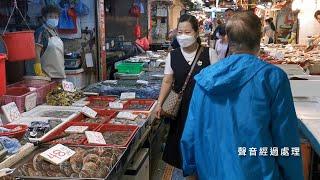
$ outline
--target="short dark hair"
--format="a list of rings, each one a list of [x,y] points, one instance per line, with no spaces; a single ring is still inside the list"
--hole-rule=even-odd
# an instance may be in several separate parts
[[[217,28],[217,32],[220,34],[218,35],[225,36],[226,34],[226,28],[225,24],[221,24],[223,25],[219,25]]]
[[[185,22],[189,22],[192,26],[192,29],[196,32],[200,31],[199,30],[199,23],[196,17],[192,15],[188,14],[184,14],[180,16],[179,23]]]
[[[60,15],[60,8],[57,6],[53,5],[49,5],[45,7],[43,7],[41,12],[42,16],[46,17],[49,13],[55,13],[59,15]]]
[[[199,23],[196,17],[192,15],[188,14],[184,14],[182,15],[181,15],[179,19],[179,23],[177,24],[184,22],[189,22],[191,24],[192,28],[195,32],[199,32]],[[197,39],[197,43],[201,44],[201,40],[199,36]]]
[[[230,8],[229,8],[224,11],[226,12],[230,11],[234,12],[234,10]]]
[[[250,50],[258,51],[260,48],[260,43],[262,35],[262,30],[261,32],[262,27],[261,22],[258,16],[251,12],[246,11],[248,12],[241,12],[234,15],[228,22],[226,26],[226,30],[228,38],[231,51],[243,51]]]
[[[317,16],[320,15],[320,10],[317,10],[314,15],[314,18],[317,19]]]

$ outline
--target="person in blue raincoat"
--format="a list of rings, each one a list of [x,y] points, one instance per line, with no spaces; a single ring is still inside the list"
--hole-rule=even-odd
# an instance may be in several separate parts
[[[275,66],[260,60],[257,56],[260,47],[261,31],[261,24],[259,18],[252,13],[244,12],[234,15],[227,24],[226,30],[230,45],[234,54],[204,69],[195,77],[196,83],[190,105],[189,111],[181,141],[181,147],[184,175],[197,174],[198,178],[202,180],[212,179],[223,180],[251,180],[262,179],[266,180],[289,179],[303,180],[303,174],[302,163],[300,155],[300,142],[298,133],[297,122],[289,81],[285,72]]]

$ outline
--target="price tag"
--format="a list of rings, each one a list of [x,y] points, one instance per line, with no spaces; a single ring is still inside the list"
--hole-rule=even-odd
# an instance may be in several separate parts
[[[128,92],[124,93],[121,93],[120,99],[123,100],[131,99],[135,99],[136,94],[133,92]]]
[[[97,114],[97,112],[90,108],[86,106],[84,106],[81,111],[83,114],[91,118],[95,118]]]
[[[117,80],[105,80],[104,83],[111,84],[117,84]]]
[[[109,107],[112,109],[123,109],[123,104],[119,102],[109,102]]]
[[[137,80],[138,81],[135,83],[140,84],[148,85],[149,82],[144,80]]]
[[[123,111],[125,112],[120,112],[117,114],[117,118],[121,119],[125,119],[132,120],[132,121],[136,119],[138,116],[139,115],[136,115],[130,112],[127,112]]]
[[[71,92],[75,92],[76,91],[75,88],[74,84],[71,82],[70,82],[63,80],[62,83],[63,89],[66,91]]]
[[[21,115],[15,103],[16,102],[12,102],[8,104],[1,107],[2,110],[5,116],[9,122],[12,122],[19,119],[21,116]]]
[[[26,96],[25,99],[25,107],[26,111],[28,111],[34,108],[35,106],[36,108],[37,99],[37,95],[36,93],[32,93],[32,94]]]
[[[40,156],[41,156],[46,160],[56,165],[58,165],[69,159],[69,158],[75,154],[75,151],[74,151],[67,147],[61,144],[58,144],[53,147],[41,153]]]
[[[72,106],[81,107],[83,107],[91,103],[89,102],[91,101],[78,101],[74,103],[73,102]]]
[[[83,133],[87,130],[88,130],[89,127],[87,126],[71,126],[66,129],[65,130],[66,133]]]
[[[85,134],[89,144],[106,144],[106,142],[102,134],[103,133],[92,131],[85,131]]]

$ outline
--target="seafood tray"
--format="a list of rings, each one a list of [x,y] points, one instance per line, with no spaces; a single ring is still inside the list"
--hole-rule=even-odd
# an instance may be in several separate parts
[[[39,154],[43,152],[49,148],[42,148],[34,152],[29,156],[28,156],[20,163],[15,166],[16,169],[13,175],[15,177],[19,177],[23,179],[28,178],[41,179],[56,178],[54,179],[71,178],[83,179],[92,178],[106,178],[109,174],[114,168],[122,157],[124,153],[125,149],[118,148],[102,147],[90,147],[74,146],[68,147],[77,152],[70,159],[64,162],[59,165],[55,165],[48,162],[43,159]]]
[[[141,127],[145,125],[145,122],[147,122],[149,115],[148,113],[138,112],[133,112],[131,113],[139,116],[134,120],[134,121],[126,119],[117,118],[117,117],[114,118],[110,121],[109,122],[110,124],[121,125],[133,125]]]
[[[91,118],[87,117],[82,114],[71,120],[73,122],[78,122],[91,123],[95,123],[99,124],[108,123],[111,119],[115,117],[117,113],[117,111],[108,110],[104,110],[94,109],[97,113],[97,117],[95,118]]]
[[[52,106],[42,105],[36,107],[30,111],[27,112],[23,114],[23,117],[28,117],[51,118],[60,119],[63,121],[67,121],[75,117],[80,113],[81,109],[80,107],[59,106]]]
[[[88,106],[88,107],[100,109],[104,109],[108,108],[109,104],[109,102],[113,102],[118,98],[114,96],[91,96],[89,97],[85,100],[90,102]]]
[[[48,136],[47,135],[51,133],[57,128],[63,125],[66,122],[62,122],[60,119],[44,118],[37,118],[21,117],[21,118],[17,120],[10,124],[19,124],[26,125],[29,127],[27,132],[25,136],[26,138],[30,138],[28,139],[33,142],[36,141],[40,141],[44,138]]]
[[[129,143],[135,135],[139,128],[138,126],[122,125],[110,125],[106,124],[101,126],[95,131],[102,133],[104,138],[106,142],[106,145],[98,145],[97,146],[116,147],[127,147]],[[97,144],[88,144],[87,140],[83,143],[86,145],[95,145]]]
[[[135,92],[136,94],[136,98],[143,99],[158,99],[161,87],[161,81],[157,82],[151,82],[150,81],[148,85],[142,84],[138,84],[137,85],[136,80],[121,80],[116,84],[104,83],[104,82],[91,85],[85,89],[85,92],[92,92],[97,93],[101,95],[112,95],[119,96],[124,92]]]
[[[86,139],[86,137],[84,133],[80,134],[73,133],[69,134],[70,133],[65,133],[64,130],[71,126],[86,126],[90,127],[88,129],[89,131],[93,131],[97,130],[100,125],[99,124],[89,123],[73,122],[70,122],[66,123],[59,128],[55,130],[55,131],[48,135],[48,137],[43,140],[44,142],[50,141],[50,144],[59,144],[77,145],[81,145]],[[60,137],[60,136],[62,137],[57,139],[54,138]],[[56,139],[55,140],[51,141],[52,139]]]
[[[154,104],[155,102],[155,100],[149,99],[135,99],[133,100],[129,100],[124,104],[124,108],[122,109],[127,110],[144,111],[150,111],[150,110]]]

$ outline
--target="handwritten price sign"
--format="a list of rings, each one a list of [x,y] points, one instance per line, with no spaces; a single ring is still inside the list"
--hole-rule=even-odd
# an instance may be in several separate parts
[[[16,102],[12,102],[8,104],[1,107],[2,110],[6,118],[9,122],[12,122],[16,120],[20,119],[21,115],[15,103]]]
[[[135,99],[136,93],[132,92],[124,92],[126,93],[121,93],[120,99],[122,100]]]
[[[90,108],[86,106],[84,106],[81,110],[82,113],[88,117],[93,118],[95,118],[97,116],[97,112]]]
[[[56,165],[58,165],[69,159],[69,158],[75,154],[75,151],[74,151],[67,147],[61,144],[58,144],[53,147],[45,151],[40,154],[43,158],[52,163]]]
[[[35,93],[33,93],[25,97],[25,105],[26,111],[28,111],[34,108],[35,106],[36,108],[37,98],[37,94]]]
[[[92,131],[86,131],[85,134],[89,144],[106,144],[106,142],[102,134],[103,133]]]
[[[65,91],[71,92],[75,92],[76,91],[75,88],[74,84],[71,82],[69,82],[64,80],[63,82],[62,80],[62,86]]]

